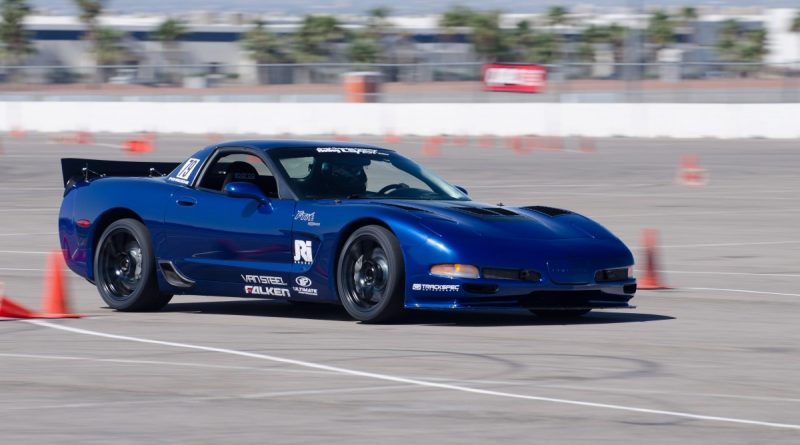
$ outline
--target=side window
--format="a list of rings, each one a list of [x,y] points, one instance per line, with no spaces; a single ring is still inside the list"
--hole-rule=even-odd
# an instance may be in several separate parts
[[[200,181],[198,187],[207,190],[221,192],[226,184],[233,182],[249,182],[258,185],[267,197],[278,198],[277,184],[273,174],[259,157],[246,153],[223,153],[217,157],[205,172],[203,177]]]

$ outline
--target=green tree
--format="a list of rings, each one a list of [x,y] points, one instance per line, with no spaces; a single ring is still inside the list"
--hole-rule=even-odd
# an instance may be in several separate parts
[[[696,8],[689,6],[685,6],[681,8],[678,16],[681,22],[681,25],[689,30],[689,38],[688,36],[689,43],[694,43],[694,24],[698,17],[698,14]]]
[[[563,6],[551,6],[547,11],[546,16],[547,24],[552,27],[568,24],[570,21],[569,12],[567,8]]]
[[[758,71],[759,67],[751,65],[743,65],[746,63],[760,63],[768,53],[767,40],[767,31],[763,29],[746,30],[737,20],[729,19],[724,22],[720,29],[718,40],[716,46],[722,60],[728,62],[742,62],[743,64],[738,66],[735,65],[728,69],[734,71],[743,76],[753,72]]]
[[[799,35],[800,37],[800,11],[798,11],[792,21],[790,25],[790,31]],[[796,61],[796,62],[800,63],[800,45],[798,45],[798,57]],[[795,65],[795,68],[797,68],[797,65]]]
[[[267,29],[264,22],[260,21],[256,21],[253,28],[249,30],[244,34],[240,43],[243,49],[247,52],[249,57],[258,65],[257,72],[259,83],[265,84],[269,82],[269,67],[264,65],[275,63],[280,63],[289,61],[286,57],[280,50],[280,39]]]
[[[93,53],[97,62],[100,66],[99,75],[101,80],[105,82],[109,79],[115,69],[108,65],[119,65],[123,63],[130,57],[130,53],[124,45],[124,33],[110,28],[98,27],[95,31],[95,44]]]
[[[673,21],[669,14],[662,10],[658,10],[653,13],[649,19],[647,28],[645,32],[649,42],[653,44],[659,49],[666,47],[674,41],[675,26]]]
[[[333,43],[342,39],[347,35],[335,17],[326,15],[308,15],[303,18],[303,22],[298,30],[294,35],[294,43],[295,58],[302,63],[310,63],[323,61],[329,59],[333,52]]]
[[[381,49],[379,44],[374,37],[365,33],[357,34],[351,41],[348,47],[347,54],[350,61],[362,64],[373,64],[379,62],[381,53]]]
[[[30,36],[24,25],[24,20],[32,12],[27,0],[3,0],[0,6],[0,16],[2,16],[2,23],[0,23],[0,38],[5,46],[2,49],[2,57],[13,65],[21,65],[25,58],[29,55],[35,52],[30,40]]]
[[[500,11],[479,12],[462,6],[454,6],[448,10],[440,17],[439,26],[447,33],[452,33],[455,28],[471,28],[470,40],[477,55],[484,60],[501,60],[509,56],[509,42],[507,33],[500,26]]]
[[[183,21],[171,18],[168,18],[159,25],[152,34],[153,39],[160,42],[162,47],[162,51],[169,65],[175,65],[180,63],[180,57],[178,53],[179,45],[179,39],[189,31]],[[172,83],[176,82],[175,75],[170,75]]]
[[[102,52],[98,49],[99,25],[99,18],[103,11],[106,1],[104,0],[73,0],[76,5],[79,9],[79,18],[85,27],[85,31],[84,38],[91,43],[91,51],[95,56],[95,61],[98,65],[102,64],[97,56]],[[108,74],[96,68],[94,76],[95,82],[99,81],[103,77]]]
[[[367,24],[366,22],[367,33],[379,38],[388,33],[391,28],[393,27],[391,23],[388,19],[391,14],[391,9],[386,7],[378,7],[368,10]]]

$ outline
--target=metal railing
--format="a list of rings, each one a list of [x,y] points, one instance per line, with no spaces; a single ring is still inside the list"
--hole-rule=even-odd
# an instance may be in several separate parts
[[[338,102],[348,100],[341,82],[344,74],[356,71],[381,72],[382,85],[376,97],[379,102],[700,102],[718,103],[800,102],[800,62],[776,64],[719,62],[676,62],[672,63],[571,63],[548,65],[547,83],[543,92],[537,94],[486,92],[481,81],[481,63],[353,64],[345,63],[242,65],[203,64],[199,65],[21,66],[0,66],[0,100],[146,100],[294,102]]]

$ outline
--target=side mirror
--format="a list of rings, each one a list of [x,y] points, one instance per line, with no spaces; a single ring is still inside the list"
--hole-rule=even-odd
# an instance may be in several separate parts
[[[466,195],[470,195],[469,194],[467,190],[467,189],[461,186],[456,185],[455,187]]]
[[[246,182],[231,182],[224,186],[224,193],[228,196],[235,198],[246,198],[253,199],[259,202],[260,205],[265,205],[269,203],[269,199],[265,195],[259,187],[254,184]]]

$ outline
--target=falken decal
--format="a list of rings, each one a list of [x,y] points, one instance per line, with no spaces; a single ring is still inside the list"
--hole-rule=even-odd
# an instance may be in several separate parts
[[[294,262],[302,264],[309,264],[313,263],[313,258],[312,241],[304,240],[295,240],[294,245]]]
[[[259,295],[273,296],[280,297],[290,297],[289,289],[285,288],[270,287],[257,285],[245,285],[244,290],[246,294]]]

